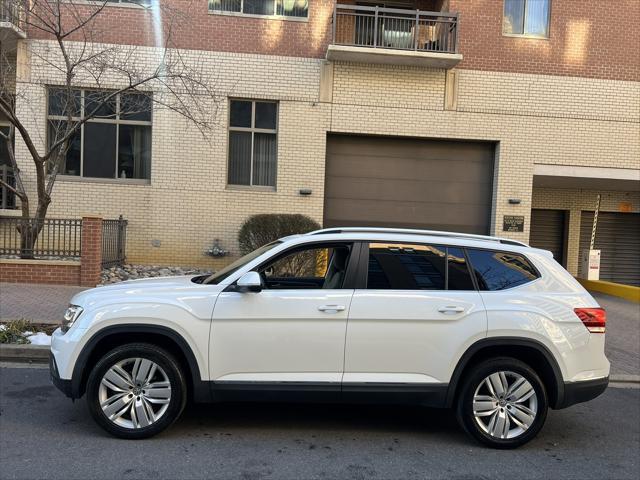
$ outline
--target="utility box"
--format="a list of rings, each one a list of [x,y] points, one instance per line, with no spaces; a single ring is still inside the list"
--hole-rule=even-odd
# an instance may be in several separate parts
[[[584,250],[581,252],[579,273],[580,278],[588,280],[599,280],[601,252],[600,250]]]

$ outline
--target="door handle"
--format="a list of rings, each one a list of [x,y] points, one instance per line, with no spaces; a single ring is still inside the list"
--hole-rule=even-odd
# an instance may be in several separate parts
[[[324,312],[336,312],[343,311],[345,310],[345,306],[341,305],[324,305],[318,307],[318,310]]]
[[[461,313],[465,311],[464,307],[456,306],[446,306],[438,309],[440,313],[448,314]]]

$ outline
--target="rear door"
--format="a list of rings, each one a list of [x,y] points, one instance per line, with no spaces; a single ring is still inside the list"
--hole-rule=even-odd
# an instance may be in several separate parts
[[[365,288],[356,288],[351,305],[347,330],[343,392],[364,392],[369,390],[422,389],[428,394],[429,386],[446,385],[459,357],[470,344],[486,335],[487,321],[482,301],[469,272],[466,258],[462,248],[439,245],[387,242],[373,242],[363,249],[360,267],[366,271]]]

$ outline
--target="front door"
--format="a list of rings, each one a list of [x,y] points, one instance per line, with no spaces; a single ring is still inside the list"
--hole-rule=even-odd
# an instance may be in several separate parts
[[[430,393],[429,386],[444,388],[455,365],[455,360],[470,343],[485,336],[487,327],[486,315],[480,295],[476,290],[468,268],[464,252],[460,248],[435,245],[381,242],[369,244],[366,288],[355,290],[348,322],[343,392],[365,393],[374,389],[390,390],[407,389],[416,393]],[[367,255],[366,247],[362,254]]]
[[[279,389],[283,384],[289,388],[298,384],[302,388],[329,388],[339,392],[344,362],[344,351],[347,319],[354,290],[350,276],[350,262],[355,246],[351,243],[318,243],[290,249],[257,268],[262,278],[264,288],[259,293],[228,291],[220,294],[214,309],[211,338],[210,369],[214,381],[220,385],[232,386],[249,383],[256,387]]]

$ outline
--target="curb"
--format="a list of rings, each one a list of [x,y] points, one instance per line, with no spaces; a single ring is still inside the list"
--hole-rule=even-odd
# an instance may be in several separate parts
[[[32,363],[43,364],[47,364],[49,361],[50,347],[44,345],[16,344],[0,344],[0,362]]]

